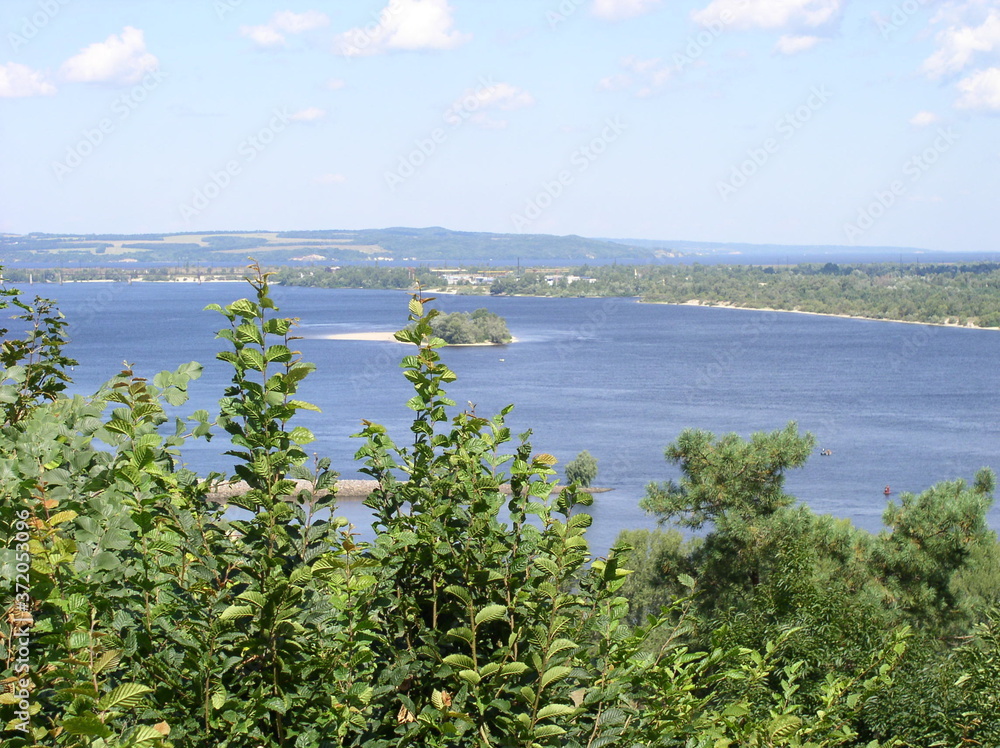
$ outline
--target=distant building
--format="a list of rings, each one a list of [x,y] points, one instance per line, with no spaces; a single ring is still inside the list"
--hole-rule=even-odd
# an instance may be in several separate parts
[[[493,283],[494,277],[479,274],[461,273],[442,274],[442,276],[448,285],[461,285],[465,284],[472,285],[487,285]]]
[[[568,285],[577,282],[581,282],[592,283],[596,282],[596,278],[584,277],[572,275],[566,275],[557,274],[553,275],[545,275],[545,281],[549,286],[553,286],[557,283],[563,281]]]

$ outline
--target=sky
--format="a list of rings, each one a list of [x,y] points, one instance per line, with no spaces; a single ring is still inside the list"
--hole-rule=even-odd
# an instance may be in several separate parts
[[[142,233],[442,226],[465,231],[803,245],[872,245],[983,252],[998,251],[1000,230],[1000,0],[238,0],[1,0],[0,5],[0,233]]]

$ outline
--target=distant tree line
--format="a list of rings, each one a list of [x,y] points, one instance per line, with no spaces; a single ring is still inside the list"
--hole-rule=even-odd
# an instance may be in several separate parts
[[[498,279],[491,285],[491,293],[554,296],[634,296],[650,302],[683,303],[696,300],[704,304],[836,314],[878,319],[1000,327],[1000,263],[959,264],[901,264],[879,263],[842,265],[827,263],[783,267],[710,265],[583,266],[569,272],[597,279],[592,283],[567,283],[564,278],[549,282],[541,272],[527,272]]]

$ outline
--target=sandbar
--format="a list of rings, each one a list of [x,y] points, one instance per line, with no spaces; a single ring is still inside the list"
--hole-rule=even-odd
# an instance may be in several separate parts
[[[343,333],[320,335],[314,335],[306,336],[312,339],[359,341],[393,342],[400,343],[395,338],[395,332],[355,332],[353,333]],[[462,344],[449,344],[449,347],[492,346],[505,345],[496,343],[483,342],[484,343]],[[517,342],[517,338],[512,338],[511,343]]]

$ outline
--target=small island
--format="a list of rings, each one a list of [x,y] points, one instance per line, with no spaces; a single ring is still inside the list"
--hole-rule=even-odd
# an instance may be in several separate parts
[[[438,315],[433,322],[434,333],[450,345],[464,345],[487,344],[500,345],[509,343],[513,340],[504,318],[484,308],[480,308],[471,313],[459,312]]]
[[[508,328],[504,318],[484,308],[480,308],[471,313],[461,312],[437,314],[432,324],[435,337],[443,339],[448,345],[504,345],[515,341]],[[367,331],[358,332],[312,335],[308,336],[319,339],[378,342],[400,342],[393,331]]]

